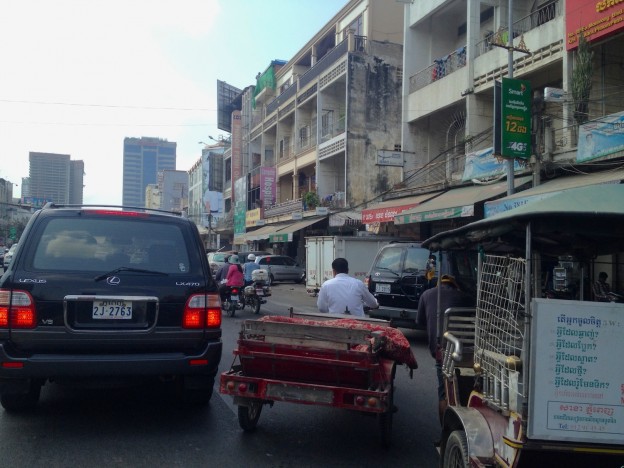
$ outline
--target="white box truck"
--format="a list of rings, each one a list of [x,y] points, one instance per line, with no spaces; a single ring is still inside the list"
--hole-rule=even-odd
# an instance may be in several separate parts
[[[334,259],[339,257],[346,258],[349,264],[349,275],[363,282],[379,249],[397,238],[391,237],[368,236],[364,237],[350,236],[315,236],[306,238],[306,290],[309,295],[316,296],[323,282],[333,277],[331,265]]]

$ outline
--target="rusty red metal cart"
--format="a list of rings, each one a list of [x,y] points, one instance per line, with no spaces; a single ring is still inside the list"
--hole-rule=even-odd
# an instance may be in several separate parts
[[[238,408],[238,418],[241,428],[248,432],[255,431],[263,406],[278,401],[343,408],[376,416],[379,426],[382,446],[390,446],[394,408],[393,399],[393,384],[397,363],[396,356],[389,355],[387,343],[396,338],[399,331],[386,325],[353,319],[324,321],[290,319],[283,317],[264,317],[259,320],[245,320],[242,325],[237,347],[234,351],[234,363],[229,371],[222,373],[220,381],[220,393],[232,396]],[[403,356],[408,356],[406,364],[412,369],[416,368],[416,362],[407,343],[408,350],[402,349]]]

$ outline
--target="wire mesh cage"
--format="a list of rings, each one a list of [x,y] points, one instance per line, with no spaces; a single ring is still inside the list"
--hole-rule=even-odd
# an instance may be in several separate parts
[[[519,377],[525,342],[524,337],[525,300],[524,293],[526,259],[489,255],[484,255],[481,264],[480,284],[477,301],[475,349],[474,362],[479,367],[483,380],[483,390],[486,398],[503,409],[512,409],[516,406],[514,402],[518,395],[524,396]]]

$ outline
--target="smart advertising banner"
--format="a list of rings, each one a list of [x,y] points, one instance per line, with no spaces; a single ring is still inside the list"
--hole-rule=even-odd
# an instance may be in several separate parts
[[[512,158],[529,159],[531,154],[531,113],[532,97],[531,86],[529,81],[510,78],[503,78],[502,83],[501,106],[501,156],[508,158]]]

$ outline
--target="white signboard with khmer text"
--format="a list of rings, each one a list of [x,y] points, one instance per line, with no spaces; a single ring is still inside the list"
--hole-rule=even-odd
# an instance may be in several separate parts
[[[595,443],[624,444],[624,366],[621,361],[624,354],[624,304],[563,300],[534,299],[532,303],[533,318],[531,329],[531,353],[528,438],[535,439]]]

